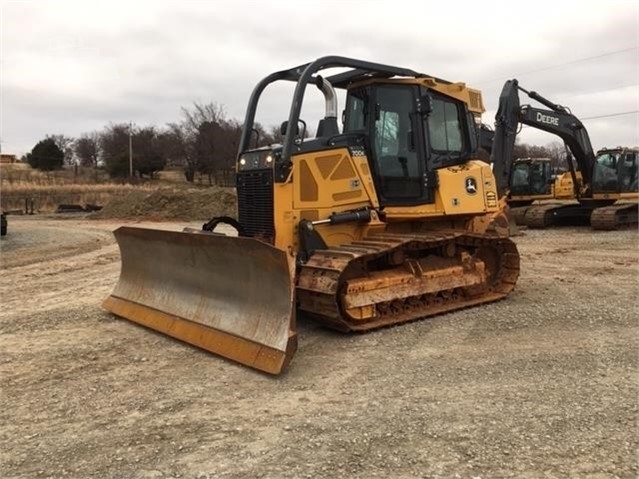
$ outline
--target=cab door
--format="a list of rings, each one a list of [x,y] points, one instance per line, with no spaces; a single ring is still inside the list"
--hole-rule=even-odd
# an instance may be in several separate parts
[[[631,151],[626,151],[622,153],[619,164],[619,181],[621,188],[621,192],[625,193],[632,192],[638,193],[638,175],[637,152]]]
[[[423,137],[417,106],[418,87],[413,85],[380,85],[372,89],[372,127],[370,132],[373,163],[380,202],[383,206],[398,205],[412,205],[434,202],[432,189],[425,187],[426,167],[423,142],[418,140]]]

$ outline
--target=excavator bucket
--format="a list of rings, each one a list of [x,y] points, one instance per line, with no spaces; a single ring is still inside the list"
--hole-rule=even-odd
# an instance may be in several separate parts
[[[102,303],[105,309],[117,315],[229,359],[271,374],[280,374],[290,361],[297,347],[294,300],[294,264],[285,252],[259,240],[215,234],[201,234],[128,227],[121,227],[114,232],[121,252],[121,271],[119,280],[112,294]]]

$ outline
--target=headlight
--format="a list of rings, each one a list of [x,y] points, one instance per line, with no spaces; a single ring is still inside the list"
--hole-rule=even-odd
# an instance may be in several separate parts
[[[238,161],[238,170],[247,171],[257,169],[272,169],[277,159],[277,153],[275,153],[271,150],[254,150],[252,151],[248,151],[243,153]]]

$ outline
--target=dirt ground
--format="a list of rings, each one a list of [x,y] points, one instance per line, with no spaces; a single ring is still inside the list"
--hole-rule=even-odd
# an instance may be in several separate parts
[[[116,283],[119,270],[119,252],[110,233],[120,222],[73,219],[10,217],[9,235],[1,240],[0,383],[0,476],[8,478],[72,477],[183,478],[301,477],[556,478],[633,478],[638,476],[639,245],[637,232],[593,232],[586,228],[526,232],[515,238],[522,256],[521,276],[516,291],[504,301],[368,334],[352,336],[329,332],[300,317],[300,346],[287,374],[277,378],[263,375],[119,319],[99,308]],[[164,223],[155,226],[179,230],[185,223]]]

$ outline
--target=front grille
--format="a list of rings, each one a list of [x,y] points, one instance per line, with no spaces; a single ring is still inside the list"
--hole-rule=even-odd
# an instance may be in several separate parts
[[[273,195],[273,176],[272,169],[255,171],[237,172],[237,189],[239,220],[244,229],[247,236],[254,237],[267,242],[273,244],[275,235],[274,226]]]

